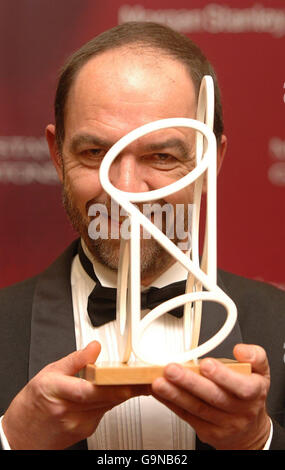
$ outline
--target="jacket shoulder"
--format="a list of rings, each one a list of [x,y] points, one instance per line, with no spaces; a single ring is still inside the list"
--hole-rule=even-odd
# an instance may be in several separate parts
[[[280,289],[273,285],[261,281],[249,279],[238,275],[221,270],[219,270],[218,275],[220,287],[232,298],[232,300],[236,303],[239,310],[239,316],[242,316],[241,320],[245,320],[244,315],[248,316],[250,312],[252,315],[254,312],[259,316],[265,313],[275,320],[285,320],[285,291]]]
[[[39,276],[38,275],[33,277],[4,288],[0,289],[0,304],[1,312],[0,321],[11,320],[15,316],[19,317],[19,307],[22,315],[31,304],[33,297],[36,284]]]

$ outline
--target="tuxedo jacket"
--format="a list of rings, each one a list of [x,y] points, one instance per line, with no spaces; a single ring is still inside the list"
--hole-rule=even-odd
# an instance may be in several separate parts
[[[75,336],[70,278],[72,261],[77,252],[78,241],[74,241],[67,249],[49,268],[39,275],[9,287],[0,290],[0,416],[4,414],[14,397],[36,373],[48,364],[57,360],[76,350]],[[223,343],[208,355],[215,357],[224,357],[231,358],[234,345],[241,342],[260,345],[266,350],[270,364],[271,376],[271,385],[267,402],[267,409],[273,423],[273,437],[270,449],[285,449],[285,299],[285,293],[272,286],[259,282],[246,279],[223,271],[218,271],[218,284],[236,304],[238,312],[238,320],[233,330]],[[204,302],[203,307],[200,343],[208,339],[222,327],[227,314],[219,304],[212,302]],[[81,441],[69,449],[87,449],[87,441]],[[196,449],[212,449],[197,438]]]

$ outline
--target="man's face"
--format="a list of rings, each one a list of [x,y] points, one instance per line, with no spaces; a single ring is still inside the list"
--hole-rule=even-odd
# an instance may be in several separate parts
[[[62,150],[63,168],[58,170],[63,183],[65,207],[75,227],[84,239],[90,251],[97,259],[113,269],[118,267],[119,240],[110,238],[106,240],[92,240],[88,234],[88,227],[91,219],[87,211],[93,203],[105,204],[108,210],[111,206],[110,197],[103,191],[99,178],[99,166],[109,148],[123,136],[132,130],[144,124],[160,119],[175,117],[195,118],[196,102],[194,86],[187,71],[182,64],[155,51],[139,52],[122,48],[109,51],[90,60],[80,71],[69,93],[66,110],[65,127],[65,137]],[[183,177],[194,167],[195,131],[185,128],[174,128],[157,131],[143,137],[129,145],[115,160],[110,170],[110,181],[121,190],[129,192],[145,192],[163,187]],[[142,240],[142,277],[147,277],[166,268],[170,261],[170,257],[154,239]],[[188,187],[162,201],[154,201],[162,204],[184,204],[186,208],[192,201],[192,188]]]

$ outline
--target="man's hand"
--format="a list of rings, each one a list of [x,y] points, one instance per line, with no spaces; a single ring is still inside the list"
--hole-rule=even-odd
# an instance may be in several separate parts
[[[241,362],[248,362],[252,364],[252,374],[248,376],[230,370],[226,366],[214,359],[203,359],[199,365],[202,376],[184,368],[180,365],[170,364],[165,368],[164,376],[155,380],[152,386],[154,396],[176,413],[180,417],[189,423],[196,431],[200,439],[217,449],[262,449],[268,439],[270,430],[270,420],[266,412],[265,403],[270,384],[270,375],[268,363],[265,351],[260,346],[240,344],[234,348],[234,354],[236,359]]]
[[[149,394],[149,387],[139,386],[98,386],[73,376],[89,363],[94,363],[100,352],[100,344],[93,340],[85,349],[77,351],[43,368],[23,389],[14,399],[5,414],[2,423],[4,432],[12,449],[63,449],[89,436],[94,432],[105,412],[133,396]]]

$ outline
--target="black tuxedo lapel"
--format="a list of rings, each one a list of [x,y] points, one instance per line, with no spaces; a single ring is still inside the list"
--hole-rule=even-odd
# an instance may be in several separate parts
[[[29,380],[46,365],[59,359],[76,350],[71,288],[70,276],[72,260],[77,251],[77,240],[45,271],[40,276],[35,291],[32,313],[30,354],[29,365]]]
[[[72,261],[77,252],[78,241],[74,241],[70,246],[39,278],[35,291],[32,313],[31,332],[30,358],[29,363],[29,380],[45,366],[63,357],[76,350],[75,329],[74,324],[70,277]],[[87,450],[87,440],[81,440],[66,450]]]
[[[216,302],[210,302],[208,301],[203,303],[200,335],[199,342],[200,345],[209,339],[221,329],[226,320],[227,313],[224,307],[220,304]],[[233,329],[226,339],[212,351],[206,355],[211,357],[233,359],[233,347],[238,343],[242,343],[242,337],[238,321],[238,319]],[[218,272],[217,280],[219,287],[228,295],[224,285]]]
[[[204,302],[202,311],[201,328],[200,333],[199,344],[201,344],[208,340],[218,332],[221,328],[226,320],[226,316],[227,312],[222,305],[215,302]],[[242,342],[242,337],[238,321],[237,321],[233,329],[224,341],[213,350],[206,355],[212,357],[233,359],[233,349],[236,344]]]

